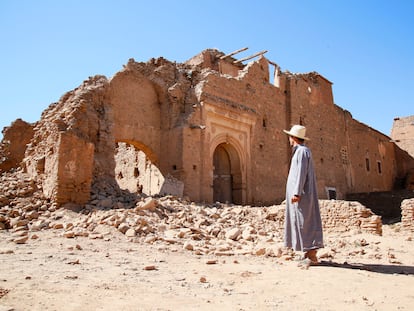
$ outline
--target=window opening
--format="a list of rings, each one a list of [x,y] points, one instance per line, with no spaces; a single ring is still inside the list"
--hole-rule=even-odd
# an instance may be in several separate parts
[[[369,173],[370,169],[370,163],[368,158],[366,158],[365,161],[366,167],[366,169]]]
[[[328,199],[331,200],[335,200],[337,199],[337,195],[336,188],[334,187],[326,187],[326,191]]]

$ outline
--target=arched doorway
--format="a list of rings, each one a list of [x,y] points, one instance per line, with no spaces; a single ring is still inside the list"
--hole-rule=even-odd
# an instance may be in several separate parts
[[[213,154],[213,165],[214,169],[213,174],[213,198],[214,202],[242,204],[242,186],[240,160],[236,150],[231,144],[223,143],[217,146]]]

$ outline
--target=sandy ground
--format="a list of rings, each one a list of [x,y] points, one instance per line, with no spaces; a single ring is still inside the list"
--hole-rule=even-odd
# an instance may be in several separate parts
[[[271,257],[247,255],[227,256],[198,256],[178,245],[158,244],[140,244],[128,241],[123,234],[113,231],[102,239],[92,239],[85,237],[68,238],[62,237],[60,231],[51,229],[35,233],[38,239],[31,239],[25,244],[11,243],[11,232],[0,230],[0,311],[9,310],[224,310],[414,310],[414,240],[411,233],[398,232],[398,225],[384,225],[384,232],[382,236],[366,234],[325,234],[326,248],[319,253],[325,255],[320,264],[306,269],[298,267],[298,262],[284,257]]]

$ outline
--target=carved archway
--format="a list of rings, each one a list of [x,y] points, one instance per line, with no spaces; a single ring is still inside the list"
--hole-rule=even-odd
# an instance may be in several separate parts
[[[213,198],[214,202],[218,202],[239,204],[243,204],[243,182],[240,158],[236,149],[231,143],[220,143],[215,149],[213,153]]]

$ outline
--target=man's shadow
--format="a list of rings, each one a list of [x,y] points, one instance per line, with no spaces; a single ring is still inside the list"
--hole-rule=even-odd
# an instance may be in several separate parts
[[[373,272],[387,274],[397,274],[410,275],[414,275],[414,266],[397,265],[393,265],[371,264],[362,264],[356,263],[350,264],[346,262],[342,263],[338,263],[330,261],[320,261],[317,266],[333,267],[338,268],[353,269]]]

